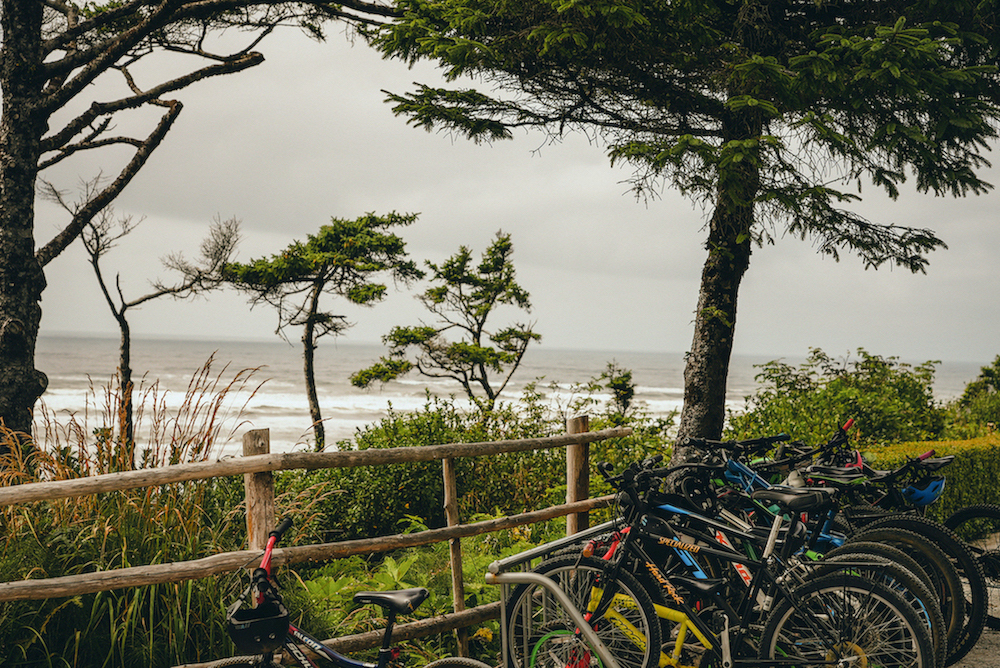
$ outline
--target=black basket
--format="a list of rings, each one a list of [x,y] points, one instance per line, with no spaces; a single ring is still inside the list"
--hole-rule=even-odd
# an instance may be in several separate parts
[[[272,652],[281,647],[287,635],[289,624],[289,611],[279,602],[267,600],[253,608],[245,608],[239,600],[227,613],[228,633],[239,651],[250,654],[258,654],[266,652]]]

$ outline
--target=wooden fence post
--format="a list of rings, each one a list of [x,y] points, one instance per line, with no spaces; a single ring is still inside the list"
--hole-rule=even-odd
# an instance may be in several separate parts
[[[566,454],[566,482],[567,490],[566,499],[567,503],[589,499],[589,443],[567,445]],[[574,513],[567,516],[567,535],[571,535],[587,528],[589,523],[589,516],[587,512]],[[589,432],[589,416],[584,415],[567,419],[567,434],[573,434]]]
[[[275,525],[274,486],[272,472],[244,473],[246,515],[248,538],[248,550],[263,550],[266,546],[268,535]],[[243,456],[250,456],[270,453],[269,429],[247,431],[243,437]]]
[[[458,508],[456,475],[453,458],[442,459],[444,486],[444,506],[448,527],[461,525]],[[454,613],[465,611],[464,592],[463,564],[460,538],[453,538],[449,540]],[[468,634],[465,628],[456,629],[458,645],[458,656],[463,657],[468,657]]]

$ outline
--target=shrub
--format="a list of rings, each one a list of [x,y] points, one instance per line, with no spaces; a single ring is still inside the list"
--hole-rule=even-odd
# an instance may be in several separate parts
[[[979,376],[967,385],[962,396],[950,406],[951,420],[949,427],[949,435],[956,438],[970,438],[984,435],[996,429],[996,425],[1000,422],[1000,356],[997,356],[991,365],[982,367]]]
[[[914,366],[900,362],[894,357],[883,358],[858,348],[858,359],[837,361],[819,349],[812,349],[806,362],[797,368],[780,361],[773,361],[759,366],[763,370],[756,376],[761,385],[754,395],[747,398],[745,412],[730,414],[727,438],[746,438],[783,432],[808,443],[817,443],[827,440],[838,426],[853,417],[858,429],[852,435],[859,444],[869,443],[928,440],[941,437],[946,423],[946,411],[933,399],[932,386],[936,361]]]
[[[565,433],[565,417],[585,412],[592,414],[591,431],[614,426],[632,426],[633,436],[591,444],[591,462],[611,461],[617,469],[648,454],[667,451],[671,418],[652,419],[630,399],[631,374],[610,363],[604,373],[586,384],[573,386],[564,404],[550,401],[536,383],[529,384],[519,401],[499,404],[491,410],[460,408],[454,399],[428,396],[422,409],[406,414],[391,410],[384,419],[357,432],[353,440],[342,441],[336,446],[342,450],[353,450],[537,438]],[[316,537],[321,540],[358,538],[399,533],[399,526],[414,515],[433,528],[444,526],[443,479],[439,461],[423,463],[337,469],[279,475],[277,485],[284,493],[303,494],[321,484],[331,492],[317,507]],[[481,513],[510,515],[565,502],[565,452],[561,448],[455,460],[460,513],[464,519]],[[608,493],[601,481],[592,478],[593,495]],[[602,398],[608,390],[612,397],[605,402]],[[370,501],[377,489],[378,503]]]

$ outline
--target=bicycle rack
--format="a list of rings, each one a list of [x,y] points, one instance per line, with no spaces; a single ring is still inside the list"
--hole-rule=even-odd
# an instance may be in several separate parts
[[[514,664],[509,655],[510,639],[508,635],[508,616],[507,603],[510,593],[510,586],[525,583],[532,583],[543,587],[555,597],[577,626],[588,643],[597,654],[605,668],[620,668],[618,662],[564,591],[551,578],[523,569],[530,569],[530,562],[535,559],[546,556],[557,550],[614,530],[617,524],[617,520],[612,520],[564,538],[541,545],[521,553],[490,563],[484,578],[487,584],[501,585],[501,627],[502,665],[509,668]],[[523,570],[512,571],[515,567]]]

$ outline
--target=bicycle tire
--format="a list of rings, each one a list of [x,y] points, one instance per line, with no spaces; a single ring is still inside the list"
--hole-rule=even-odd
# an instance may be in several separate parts
[[[910,605],[896,592],[879,582],[852,574],[834,573],[807,582],[795,588],[791,595],[778,601],[768,618],[760,642],[759,658],[764,661],[794,662],[796,668],[812,666],[829,666],[838,654],[850,665],[891,666],[898,668],[931,668],[934,664],[934,651],[929,633]],[[817,632],[817,625],[824,631]]]
[[[424,668],[494,668],[488,664],[481,661],[465,657],[446,657],[427,663]]]
[[[849,549],[828,557],[819,563],[815,578],[842,569],[842,571],[860,575],[887,585],[899,593],[914,610],[930,633],[934,655],[934,667],[944,668],[947,654],[947,631],[937,598],[917,575],[885,557],[880,557],[861,550],[853,552]]]
[[[606,595],[609,584],[617,590],[609,612],[617,616],[613,621],[607,614],[591,622],[598,636],[618,661],[621,668],[656,668],[661,646],[661,627],[649,594],[632,574],[620,569],[613,583],[606,583],[608,562],[596,558],[567,555],[543,561],[532,571],[550,578],[566,594],[582,613],[586,613],[596,590]],[[577,629],[576,624],[551,592],[534,582],[515,586],[506,604],[507,618],[504,622],[509,663],[513,668],[565,668],[568,664],[598,667],[598,658]]]
[[[992,504],[976,504],[959,510],[944,520],[944,525],[955,532],[970,548],[983,568],[988,594],[988,608],[986,626],[993,630],[1000,630],[1000,505]]]
[[[847,545],[857,542],[879,542],[897,547],[918,561],[934,583],[933,591],[937,594],[945,620],[948,641],[945,665],[951,665],[961,657],[953,655],[961,640],[965,624],[965,610],[962,580],[955,565],[944,551],[933,542],[912,531],[896,527],[873,527],[865,530],[848,539]]]
[[[847,552],[854,553],[861,552],[888,559],[892,562],[898,564],[918,577],[921,581],[931,592],[940,608],[940,597],[935,591],[934,580],[916,560],[904,551],[892,545],[870,541],[854,541],[825,552],[824,558],[834,557]]]
[[[951,663],[967,654],[977,643],[985,626],[988,609],[988,594],[985,576],[981,565],[966,543],[959,538],[954,532],[941,523],[926,517],[912,514],[900,514],[893,516],[879,519],[865,526],[875,528],[886,526],[895,526],[915,531],[926,539],[933,541],[946,552],[957,568],[963,583],[963,592],[965,604],[965,621],[962,634],[955,646],[950,649]]]

